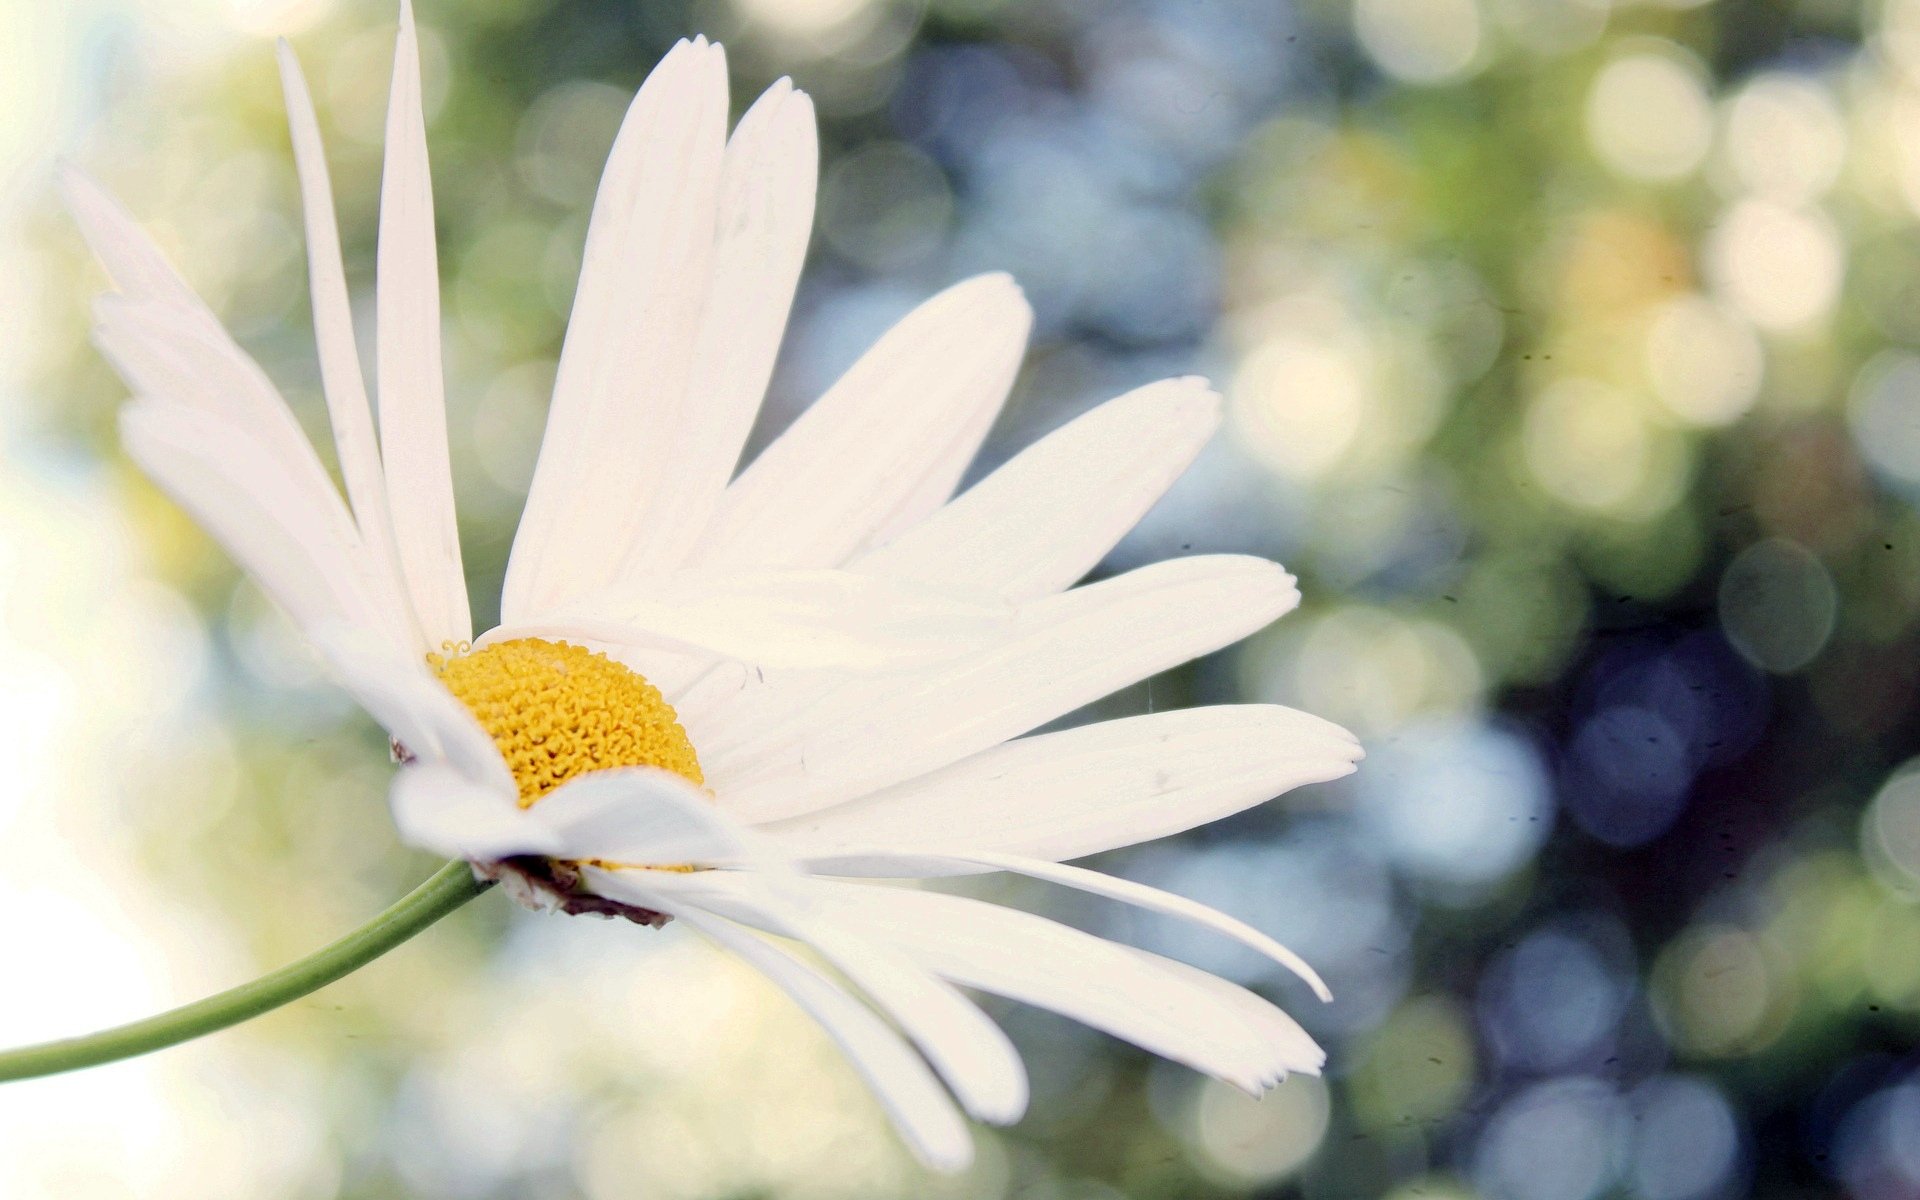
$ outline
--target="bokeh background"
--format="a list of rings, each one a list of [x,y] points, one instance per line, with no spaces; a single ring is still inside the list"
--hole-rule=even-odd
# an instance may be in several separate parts
[[[1217,903],[1289,941],[1331,978],[1333,1004],[1202,938],[1024,887],[1007,897],[1187,958],[1269,991],[1324,1040],[1331,1068],[1256,1102],[1057,1019],[998,1005],[1033,1068],[1034,1112],[954,1180],[921,1175],[823,1039],[771,989],[682,933],[531,915],[489,897],[347,982],[244,1028],[149,1059],[0,1090],[0,1196],[242,1198],[1239,1197],[1548,1200],[1920,1195],[1920,357],[1920,1],[1626,0],[419,0],[442,246],[454,463],[478,618],[486,622],[532,463],[597,171],[628,95],[672,39],[700,31],[727,42],[739,103],[784,72],[817,98],[825,137],[817,238],[762,440],[915,300],[972,271],[1013,270],[1039,312],[1033,353],[982,467],[1106,397],[1165,374],[1206,372],[1230,397],[1230,430],[1103,571],[1192,548],[1277,556],[1303,577],[1304,609],[1237,649],[1114,698],[1107,713],[1239,697],[1293,703],[1349,724],[1372,751],[1358,776],[1101,865]],[[307,952],[377,910],[433,866],[394,844],[381,797],[389,769],[379,733],[322,681],[278,614],[119,454],[112,423],[123,390],[85,344],[85,305],[103,283],[49,193],[52,160],[68,155],[124,196],[321,434],[294,190],[270,38],[290,35],[316,84],[357,291],[370,283],[381,124],[395,12],[385,0],[0,1],[0,1043],[74,1033],[200,995]]]

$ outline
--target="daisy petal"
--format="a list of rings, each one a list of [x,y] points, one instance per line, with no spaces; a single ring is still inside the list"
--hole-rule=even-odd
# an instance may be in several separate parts
[[[94,341],[134,392],[200,411],[245,434],[288,478],[289,485],[304,490],[315,513],[339,522],[344,536],[358,540],[323,465],[270,379],[209,317],[182,307],[111,294],[94,301]]]
[[[1322,1001],[1331,1001],[1331,992],[1316,971],[1293,951],[1246,923],[1199,902],[1148,885],[1071,865],[994,853],[938,855],[920,855],[876,849],[801,860],[803,868],[825,874],[887,878],[927,878],[966,872],[966,867],[1003,870],[1069,887],[1198,924],[1231,938],[1280,964],[1309,984]]]
[[[587,237],[574,306],[561,354],[546,434],[511,557],[503,600],[503,618],[514,623],[542,618],[551,609],[612,583],[638,533],[648,522],[646,501],[682,450],[675,437],[687,405],[707,398],[690,396],[694,352],[712,274],[717,196],[721,185],[728,100],[725,60],[720,48],[701,39],[676,45],[647,78],[629,108],[602,177]]]
[[[703,790],[676,774],[653,768],[633,767],[594,771],[572,779],[541,798],[529,811],[554,832],[556,857],[640,866],[712,865],[751,862],[769,868],[778,866],[762,839],[723,816]]]
[[[1289,1071],[1317,1068],[1318,1053],[1305,1051],[1293,1038],[1273,1039],[1271,1024],[1250,1022],[1243,1003],[1214,987],[1197,985],[1189,973],[1167,970],[1153,957],[1033,914],[963,897],[913,889],[815,880],[806,885],[825,913],[856,932],[894,945],[930,970],[961,985],[1045,1008],[1253,1092]]]
[[[948,1083],[971,1116],[997,1124],[1009,1124],[1024,1114],[1029,1092],[1024,1066],[1008,1037],[975,1004],[950,985],[889,946],[856,935],[808,910],[808,893],[794,888],[795,880],[717,870],[675,876],[644,872],[609,872],[591,868],[585,873],[594,890],[651,908],[651,899],[670,894],[690,900],[705,910],[769,933],[802,941],[817,951],[908,1034]]]
[[[423,663],[370,642],[362,631],[345,625],[319,629],[309,635],[334,679],[355,698],[409,755],[421,761],[449,764],[469,780],[503,797],[517,797],[517,785],[492,739],[465,706],[434,678]]]
[[[63,164],[58,181],[63,200],[89,246],[105,268],[117,289],[131,298],[172,306],[218,324],[212,313],[121,206],[105,190],[78,169]]]
[[[995,851],[1057,861],[1170,836],[1229,816],[1298,786],[1347,775],[1362,752],[1350,733],[1318,717],[1277,705],[1237,705],[1163,712],[1108,721],[1008,742],[934,772],[823,811],[775,823],[766,829],[799,857],[859,846],[885,846],[922,853]]]
[[[165,399],[138,398],[121,412],[122,439],[129,456],[240,564],[260,588],[306,632],[342,622],[377,631],[386,629],[382,604],[347,529],[344,511],[332,514],[247,431],[204,411]]]
[[[349,541],[358,541],[330,479],[308,439],[270,379],[197,299],[157,298],[153,289],[129,287],[123,294],[102,295],[94,302],[94,341],[134,392],[205,413],[243,434],[289,478],[289,484],[305,491],[315,512],[339,521]],[[134,245],[122,248],[122,255],[135,256],[135,247],[150,252],[161,270],[170,270],[136,227],[101,193],[95,199],[115,216],[114,235]],[[74,176],[75,187],[91,187]]]
[[[825,696],[806,696],[784,720],[756,729],[756,741],[728,753],[702,757],[710,779],[732,812],[755,823],[815,811],[947,765],[1021,734],[1117,689],[1243,638],[1292,608],[1299,601],[1292,577],[1273,563],[1250,557],[1221,555],[1171,560],[1031,603],[1022,609],[1012,631],[989,646],[895,680],[851,680]]]
[[[992,1124],[1009,1125],[1024,1115],[1030,1095],[1028,1079],[1019,1053],[1003,1030],[957,988],[887,945],[850,937],[831,924],[810,923],[808,940],[850,979],[881,1011],[893,1018],[928,1059],[969,1115]]]
[[[403,1],[388,110],[377,256],[377,363],[380,435],[394,540],[420,630],[430,648],[470,640],[472,630],[454,506],[442,372],[439,290],[432,193],[422,108],[417,38],[410,3]]]
[[[500,627],[482,639],[483,643],[523,636],[585,636],[609,643],[690,648],[760,666],[875,671],[948,658],[1011,627],[1013,608],[989,594],[958,594],[842,571],[677,571],[589,596],[556,610],[544,622]]]
[[[391,786],[389,800],[395,824],[404,842],[419,849],[476,862],[489,862],[516,855],[558,853],[558,840],[553,830],[518,805],[515,795],[478,784],[462,772],[442,762],[423,761],[400,769]]]
[[[1175,976],[1202,990],[1209,992],[1234,1010],[1241,1020],[1256,1032],[1263,1044],[1275,1047],[1280,1053],[1284,1068],[1265,1082],[1270,1085],[1279,1082],[1288,1072],[1318,1076],[1326,1064],[1326,1053],[1297,1021],[1264,997],[1245,987],[1188,964],[1132,947],[1125,948],[1164,974]]]
[[[693,560],[711,566],[830,567],[931,512],[949,496],[1005,399],[1022,358],[1032,313],[1010,276],[992,273],[963,282],[931,298],[895,325],[741,474],[728,490]]]
[[[963,1169],[972,1161],[972,1137],[954,1104],[927,1066],[895,1031],[859,1001],[791,953],[730,922],[689,907],[681,907],[673,914],[768,977],[824,1028],[866,1082],[916,1157],[930,1168],[949,1172]]]
[[[811,231],[818,167],[817,135],[812,101],[782,78],[747,110],[727,145],[720,187],[711,285],[693,356],[692,375],[675,435],[663,440],[672,450],[659,465],[645,512],[626,557],[626,572],[653,572],[682,565],[724,493],[763,397],[783,335]]]
[[[1056,593],[1088,573],[1184,471],[1220,424],[1220,400],[1203,379],[1188,377],[1150,384],[1106,403],[1038,441],[933,515],[856,560],[853,569],[944,586],[959,585],[994,590],[1018,600]]]
[[[341,472],[361,536],[375,560],[397,574],[399,570],[372,411],[359,359],[327,167],[311,96],[291,46],[283,38],[278,45],[278,57],[301,196],[308,250],[311,300],[320,369]]]
[[[360,538],[314,449],[270,379],[236,343],[121,207],[100,188],[71,167],[62,171],[61,188],[78,224],[121,293],[96,300],[94,339],[137,394],[212,418],[229,450],[236,449],[235,436],[245,440],[245,464],[237,469],[280,473],[285,479],[270,485],[275,492],[300,495],[295,505],[329,528],[325,540],[347,544],[352,564],[346,575],[371,587],[377,595],[376,623],[397,637],[406,637],[405,603],[379,560],[361,561]],[[259,546],[248,569],[275,551]],[[291,612],[306,606],[289,602],[283,591],[278,600]],[[166,484],[176,497],[184,496],[181,480]],[[228,528],[221,541],[233,545],[237,531]],[[259,540],[259,530],[242,536],[251,544]]]

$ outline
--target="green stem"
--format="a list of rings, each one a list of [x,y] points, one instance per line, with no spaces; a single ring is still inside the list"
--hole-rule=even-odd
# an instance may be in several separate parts
[[[303,959],[238,987],[145,1019],[87,1035],[0,1052],[0,1082],[48,1075],[133,1057],[212,1033],[289,1003],[343,977],[388,952],[485,891],[492,883],[476,880],[468,863],[454,860],[362,927]]]

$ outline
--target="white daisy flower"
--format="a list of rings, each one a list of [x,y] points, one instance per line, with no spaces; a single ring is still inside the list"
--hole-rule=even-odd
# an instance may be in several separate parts
[[[70,206],[118,291],[98,299],[95,338],[134,392],[121,421],[127,452],[244,566],[395,741],[394,817],[406,842],[467,861],[532,905],[687,924],[760,969],[826,1027],[924,1162],[951,1170],[972,1153],[965,1113],[992,1123],[1018,1119],[1028,1090],[1018,1053],[959,986],[1038,1004],[1255,1092],[1325,1059],[1293,1019],[1242,986],[1025,912],[899,882],[979,872],[1013,872],[1190,920],[1269,954],[1327,994],[1310,969],[1266,935],[1203,905],[1064,861],[1177,833],[1350,771],[1361,753],[1351,735],[1316,716],[1265,704],[1161,712],[1035,735],[1030,731],[1124,686],[1239,640],[1295,607],[1294,580],[1275,564],[1242,555],[1189,556],[1075,587],[1188,465],[1219,423],[1219,399],[1201,379],[1169,379],[1124,395],[1049,434],[959,497],[949,499],[1010,389],[1031,321],[1019,289],[998,273],[955,284],[902,319],[744,471],[733,473],[777,354],[811,225],[818,157],[811,102],[782,79],[728,132],[727,68],[720,45],[680,42],[634,98],[604,170],[539,460],[507,571],[500,627],[473,637],[456,528],[443,399],[436,251],[415,31],[403,8],[389,109],[377,261],[377,424],[361,369],[315,111],[290,48],[279,49],[305,218],[318,351],[345,499],[270,381],[115,202],[76,173],[64,179]]]

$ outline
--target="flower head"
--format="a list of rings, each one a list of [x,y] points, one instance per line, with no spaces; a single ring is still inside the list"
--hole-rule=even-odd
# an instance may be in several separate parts
[[[432,199],[412,15],[403,8],[388,119],[377,264],[377,419],[363,380],[316,116],[291,49],[280,52],[305,218],[318,350],[344,496],[271,383],[115,202],[77,173],[65,179],[70,207],[118,289],[97,301],[95,338],[135,392],[121,422],[128,453],[223,545],[310,638],[337,678],[392,735],[400,763],[390,796],[400,834],[413,845],[465,859],[535,906],[683,922],[757,966],[837,1040],[923,1160],[951,1169],[971,1153],[962,1111],[989,1122],[1017,1120],[1028,1096],[1019,1055],[957,984],[1051,1008],[1253,1091],[1324,1060],[1293,1020],[1246,988],[1033,915],[887,881],[1008,870],[1183,918],[1260,949],[1325,991],[1307,966],[1259,931],[1196,903],[1065,861],[1173,834],[1352,770],[1360,749],[1341,728],[1271,704],[1160,712],[1036,735],[1030,731],[1119,688],[1238,640],[1295,606],[1294,580],[1274,564],[1241,555],[1186,557],[1075,587],[1188,465],[1219,422],[1218,398],[1201,379],[1172,379],[1136,389],[1059,428],[955,499],[955,488],[1010,389],[1031,321],[1018,287],[998,273],[960,282],[909,313],[736,478],[735,468],[782,338],[811,223],[818,155],[810,101],[782,79],[729,131],[725,54],[702,38],[678,44],[652,72],[629,108],[600,185],[537,468],[510,560],[498,628],[472,636],[446,438]]]

